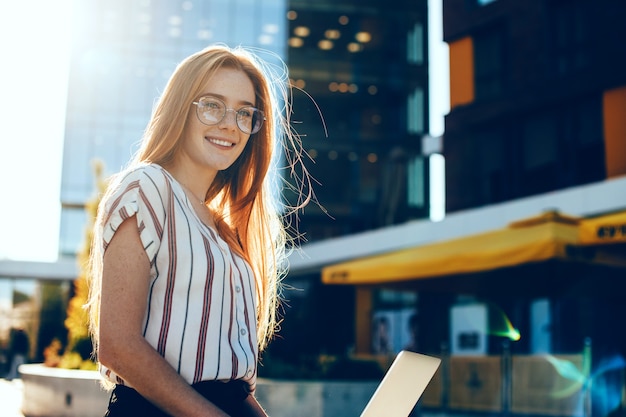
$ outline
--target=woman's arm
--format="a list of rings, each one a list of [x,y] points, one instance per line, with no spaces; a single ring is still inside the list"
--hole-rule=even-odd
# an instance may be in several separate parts
[[[245,404],[248,410],[249,414],[249,415],[259,417],[268,417],[265,411],[261,406],[253,395],[249,395],[246,399]]]
[[[120,225],[104,254],[99,336],[100,340],[98,356],[101,363],[124,379],[143,396],[173,416],[178,417],[228,417],[226,414],[195,391],[166,361],[145,339],[142,334],[142,324],[146,307],[149,284],[150,264],[140,239],[135,215]]]

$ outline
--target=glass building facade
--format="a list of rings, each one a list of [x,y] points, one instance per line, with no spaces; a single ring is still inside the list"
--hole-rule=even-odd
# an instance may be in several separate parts
[[[359,232],[405,221],[410,218],[428,217],[428,206],[425,176],[426,163],[421,154],[421,138],[429,132],[428,94],[428,28],[427,1],[397,1],[384,3],[380,0],[305,1],[295,0],[290,2],[288,16],[288,63],[293,84],[307,92],[294,91],[294,120],[301,122],[298,129],[309,157],[307,168],[315,180],[314,190],[321,206],[310,205],[301,215],[299,228],[309,242]]]
[[[53,279],[44,279],[40,276],[26,277],[11,277],[0,275],[0,376],[5,377],[9,371],[12,357],[15,346],[15,339],[18,333],[26,334],[27,340],[25,345],[27,357],[35,361],[42,361],[44,357],[44,350],[55,338],[61,343],[66,343],[67,335],[64,324],[68,302],[71,296],[71,283],[67,280]]]
[[[92,166],[94,160],[103,161],[106,176],[126,165],[136,148],[150,116],[153,105],[175,67],[183,58],[212,43],[224,43],[234,47],[239,44],[269,50],[284,59],[286,51],[286,0],[182,0],[139,0],[135,1],[115,0],[81,0],[74,2],[73,17],[72,51],[64,148],[61,196],[62,207],[59,250],[61,255],[73,256],[82,243],[86,221],[84,203],[94,195],[94,172]]]

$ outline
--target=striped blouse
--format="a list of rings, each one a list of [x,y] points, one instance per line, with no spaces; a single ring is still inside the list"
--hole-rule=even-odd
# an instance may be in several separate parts
[[[231,250],[215,231],[200,220],[179,183],[163,168],[152,163],[130,170],[120,179],[115,191],[105,203],[106,217],[104,223],[103,237],[105,251],[119,225],[126,219],[135,215],[141,240],[151,264],[149,290],[147,294],[147,306],[143,322],[143,336],[189,384],[201,381],[241,379],[247,381],[252,392],[256,385],[258,349],[256,330],[256,313],[255,280],[249,264]],[[115,383],[124,384],[123,380],[112,371],[101,365],[101,372],[105,378]],[[141,279],[130,275],[128,279]]]

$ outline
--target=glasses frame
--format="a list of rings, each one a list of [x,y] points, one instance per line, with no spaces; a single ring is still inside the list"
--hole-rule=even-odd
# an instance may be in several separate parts
[[[213,126],[222,122],[228,112],[234,112],[236,124],[241,132],[252,135],[259,132],[266,120],[265,113],[261,110],[253,106],[243,106],[239,109],[235,109],[227,107],[224,101],[214,96],[209,95],[205,95],[192,102],[192,104],[196,105],[196,116],[201,123],[208,126]],[[220,119],[213,123],[208,123],[205,118],[201,114],[203,106],[202,100],[209,99],[221,103],[224,109],[224,111]],[[256,129],[252,128],[249,132],[243,128],[240,119],[240,112],[245,109],[249,109],[253,112],[256,112],[260,116],[258,125]]]

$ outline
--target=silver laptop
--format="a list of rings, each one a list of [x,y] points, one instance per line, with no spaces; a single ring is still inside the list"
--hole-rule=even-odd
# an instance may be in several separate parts
[[[408,351],[401,351],[396,357],[363,411],[360,417],[408,417],[434,375],[442,361],[438,358]]]

